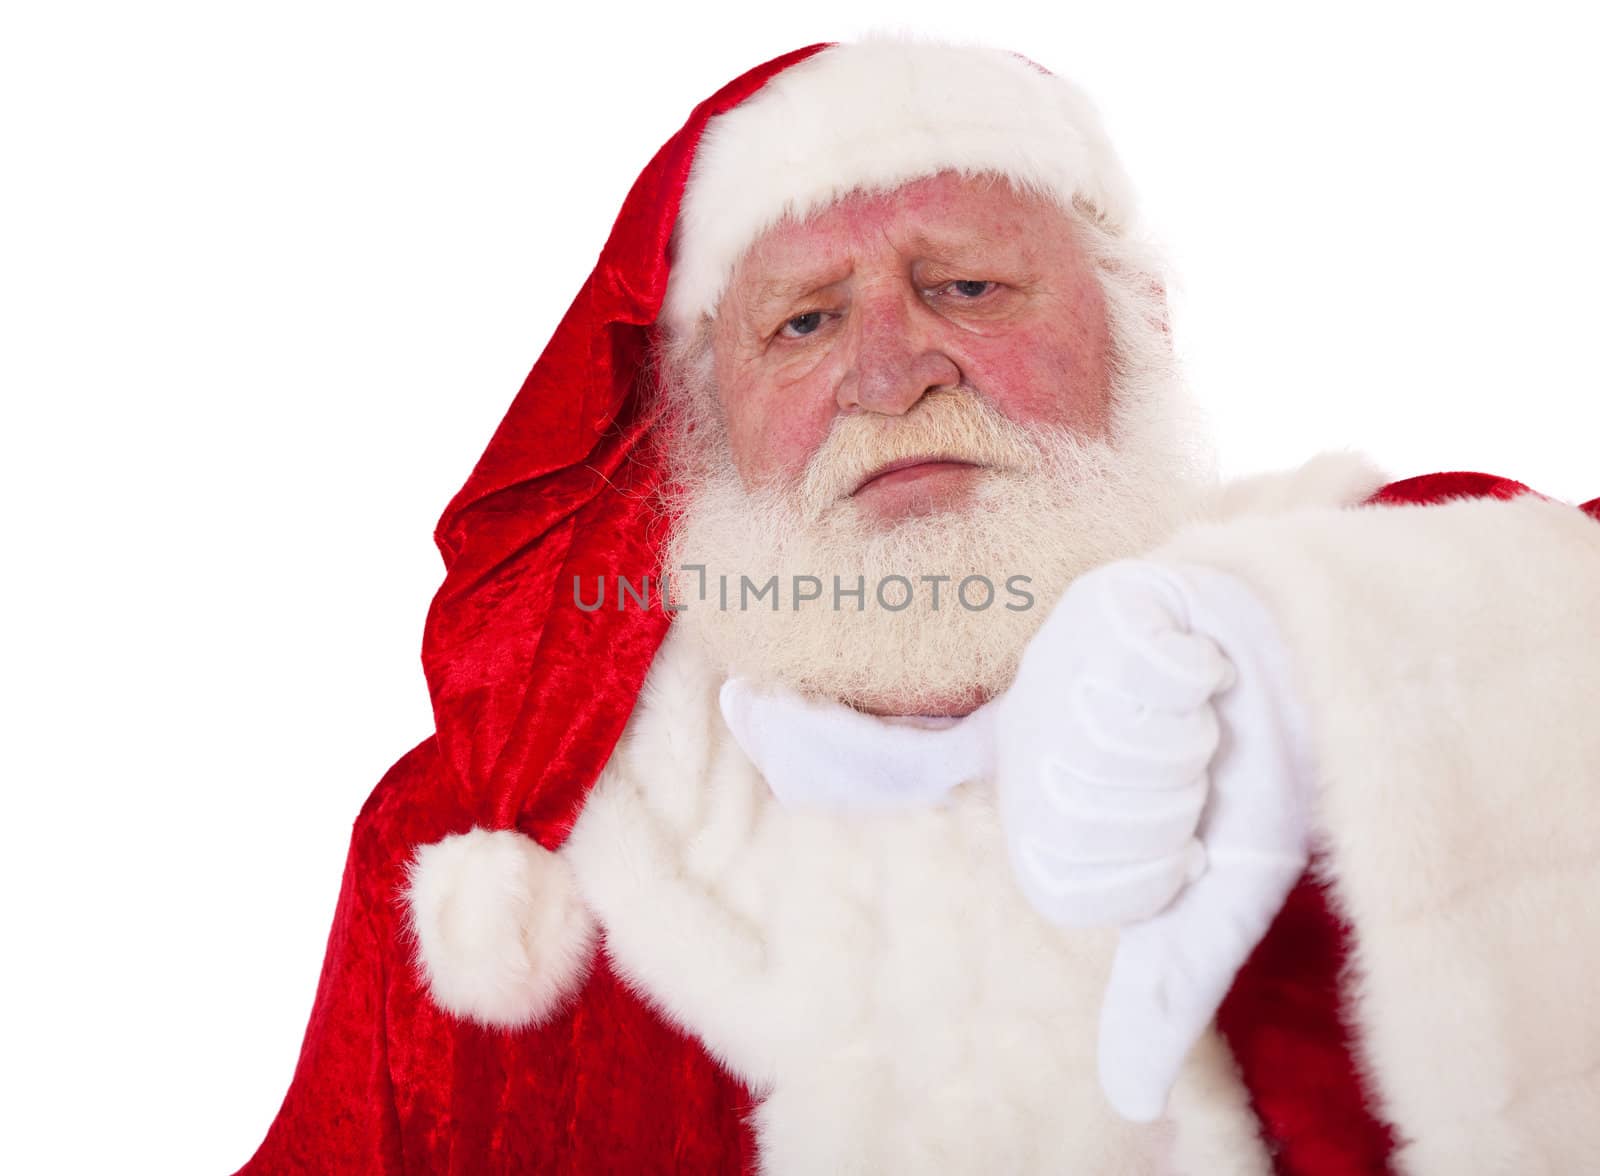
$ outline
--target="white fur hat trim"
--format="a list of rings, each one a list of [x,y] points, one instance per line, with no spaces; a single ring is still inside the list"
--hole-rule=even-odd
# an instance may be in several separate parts
[[[1031,191],[1087,205],[1113,230],[1129,228],[1135,213],[1133,190],[1090,102],[1079,88],[1014,54],[997,49],[881,37],[830,47],[781,72],[742,104],[712,120],[699,141],[674,233],[674,254],[661,322],[680,332],[714,312],[738,259],[761,234],[788,214],[802,218],[856,189],[887,190],[946,169],[1003,174]]]

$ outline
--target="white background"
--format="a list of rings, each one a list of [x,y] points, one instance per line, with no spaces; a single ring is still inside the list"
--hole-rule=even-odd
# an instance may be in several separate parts
[[[1175,295],[1190,380],[1213,410],[1228,472],[1285,466],[1332,445],[1365,448],[1397,477],[1452,467],[1503,473],[1570,501],[1600,495],[1596,182],[1594,36],[1554,9],[1148,5],[890,4],[578,5],[564,17],[526,7],[309,4],[8,5],[0,30],[0,345],[5,779],[5,1026],[0,1168],[14,1172],[227,1173],[250,1156],[287,1087],[315,986],[352,818],[383,771],[432,728],[417,652],[425,610],[442,571],[429,535],[593,261],[630,181],[695,103],[744,69],[790,48],[886,26],[963,35],[1024,52],[1094,94],[1184,282]]]

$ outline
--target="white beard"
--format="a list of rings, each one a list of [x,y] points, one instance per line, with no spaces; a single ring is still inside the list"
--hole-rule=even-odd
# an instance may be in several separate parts
[[[1122,365],[1113,383],[1110,439],[1084,439],[1061,430],[1026,429],[1006,420],[970,389],[931,393],[904,417],[841,416],[799,484],[749,491],[739,482],[721,437],[703,448],[677,510],[665,568],[684,607],[676,623],[700,640],[714,663],[734,674],[891,713],[953,713],[971,708],[1009,685],[1025,647],[1071,579],[1094,566],[1152,549],[1190,518],[1217,477],[1200,414],[1173,371],[1165,337],[1152,328],[1130,351],[1140,362]],[[889,527],[874,524],[847,495],[862,476],[890,460],[931,452],[969,457],[988,469],[964,508],[910,518]],[[981,577],[962,598],[957,589],[968,576]],[[775,575],[777,591],[754,596]]]

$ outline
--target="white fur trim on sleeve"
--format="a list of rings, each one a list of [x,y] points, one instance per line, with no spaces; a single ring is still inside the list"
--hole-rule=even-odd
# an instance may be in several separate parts
[[[521,1028],[548,1019],[585,980],[595,947],[596,922],[579,897],[568,862],[517,831],[475,829],[419,848],[409,868],[407,901],[419,968],[435,1004],[456,1016],[492,1027]]]
[[[697,147],[675,232],[674,256],[661,320],[680,332],[714,311],[736,263],[758,236],[788,213],[801,218],[855,189],[885,190],[946,169],[1004,174],[1021,185],[1067,204],[1077,198],[1113,228],[1125,228],[1135,215],[1132,188],[1087,97],[1077,87],[1010,52],[881,36],[825,49],[776,75],[756,94],[709,124]]]
[[[1428,1176],[1474,1172],[1563,1173],[1594,1170],[1600,1142],[1600,801],[1600,525],[1573,507],[1525,495],[1512,500],[1464,499],[1439,505],[1298,511],[1183,531],[1158,554],[1230,570],[1258,589],[1280,619],[1311,713],[1319,777],[1320,833],[1328,851],[1336,900],[1354,926],[1355,1004],[1361,1047],[1387,1115],[1399,1130],[1399,1169]]]

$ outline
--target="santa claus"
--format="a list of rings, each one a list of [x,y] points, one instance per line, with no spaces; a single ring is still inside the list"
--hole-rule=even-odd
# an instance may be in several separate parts
[[[1159,261],[1140,243],[1131,188],[1086,99],[1068,82],[1008,52],[886,39],[802,49],[753,69],[702,103],[638,178],[599,261],[435,535],[449,567],[424,638],[438,732],[397,762],[360,814],[301,1064],[250,1173],[1523,1173],[1588,1171],[1600,1149],[1600,1010],[1588,974],[1600,954],[1600,499],[1578,509],[1488,474],[1442,473],[1393,482],[1355,454],[1325,454],[1290,472],[1222,484],[1173,362]]]

